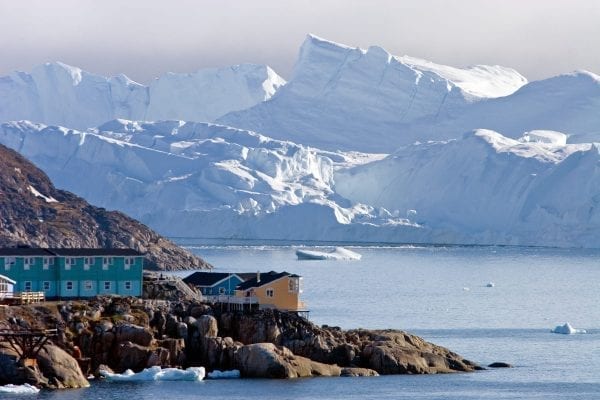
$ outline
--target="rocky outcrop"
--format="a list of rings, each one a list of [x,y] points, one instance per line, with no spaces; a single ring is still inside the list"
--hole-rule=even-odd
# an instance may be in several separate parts
[[[431,344],[416,336],[399,331],[385,331],[365,332],[361,336],[367,338],[367,344],[362,347],[360,354],[361,359],[360,363],[383,374],[421,374],[459,372],[473,371],[477,365],[442,347]]]
[[[44,173],[16,152],[0,145],[0,247],[6,247],[25,244],[35,247],[116,248],[132,248],[146,254],[145,268],[166,270],[211,268],[209,264],[186,250],[181,248],[137,221],[121,213],[92,206],[82,199],[69,192],[58,190]]]
[[[261,311],[251,315],[232,313],[222,313],[206,304],[190,301],[145,300],[133,298],[106,297],[54,306],[47,305],[11,307],[7,313],[0,308],[0,319],[19,318],[31,325],[62,326],[63,333],[55,340],[67,353],[78,354],[87,361],[90,371],[98,371],[101,364],[117,372],[122,372],[127,369],[138,371],[151,366],[204,366],[208,371],[239,369],[243,377],[284,378],[319,376],[374,376],[380,374],[424,374],[472,371],[481,368],[457,354],[402,331],[342,330],[336,327],[318,326],[296,315],[273,310]],[[54,372],[44,373],[39,378],[58,386],[53,380]],[[0,377],[14,374],[13,370],[0,365]],[[60,381],[66,387],[71,380],[67,378]]]
[[[416,336],[400,331],[389,330],[385,331],[354,330],[344,331],[335,327],[319,327],[296,315],[272,310],[266,310],[253,315],[237,316],[226,314],[221,315],[223,333],[230,335],[235,339],[247,344],[253,343],[270,342],[290,349],[292,353],[326,364],[336,364],[342,367],[356,367],[374,370],[381,374],[414,374],[464,372],[476,370],[480,367],[443,347],[432,344]]]
[[[366,368],[350,367],[346,367],[341,369],[341,376],[351,377],[372,376],[379,376],[379,374],[374,370]]]
[[[260,343],[243,346],[239,349],[235,356],[235,365],[243,377],[262,378],[291,378],[321,376],[341,376],[341,368],[336,365],[329,365],[313,361],[307,358],[295,355],[287,348],[269,343]]]

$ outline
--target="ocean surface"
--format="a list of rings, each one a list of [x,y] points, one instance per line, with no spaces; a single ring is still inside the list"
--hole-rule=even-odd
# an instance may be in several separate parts
[[[48,399],[215,399],[561,399],[600,399],[600,251],[505,247],[351,247],[364,257],[359,261],[296,261],[295,247],[243,246],[190,246],[191,250],[203,257],[221,271],[245,272],[283,270],[303,275],[303,299],[308,302],[312,322],[350,328],[391,328],[407,330],[437,344],[443,345],[482,365],[497,361],[511,362],[516,368],[482,371],[478,373],[425,376],[387,376],[372,378],[318,378],[287,381],[255,380],[230,380],[197,382],[93,383],[90,389],[40,393],[32,397]],[[576,328],[586,329],[588,334],[562,335],[551,333],[551,329],[568,321]]]

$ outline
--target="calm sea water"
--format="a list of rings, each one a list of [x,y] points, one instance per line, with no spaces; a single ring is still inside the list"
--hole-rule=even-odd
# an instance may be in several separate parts
[[[308,302],[313,322],[351,328],[395,328],[411,331],[483,365],[496,361],[513,363],[516,368],[484,371],[478,373],[431,376],[391,376],[372,378],[323,378],[288,381],[251,380],[126,384],[94,383],[91,389],[40,393],[38,398],[79,399],[165,398],[172,399],[453,399],[553,399],[600,398],[600,251],[487,247],[352,248],[363,255],[362,261],[296,261],[293,247],[197,247],[190,248],[222,271],[252,272],[273,270],[294,272],[304,276],[304,299]],[[577,328],[588,329],[588,334],[566,336],[550,333],[550,328],[568,321]],[[495,287],[485,286],[492,281]]]

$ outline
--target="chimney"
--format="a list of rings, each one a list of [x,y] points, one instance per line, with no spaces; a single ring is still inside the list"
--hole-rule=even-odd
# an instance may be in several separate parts
[[[256,278],[258,284],[260,281],[260,271],[257,271]]]

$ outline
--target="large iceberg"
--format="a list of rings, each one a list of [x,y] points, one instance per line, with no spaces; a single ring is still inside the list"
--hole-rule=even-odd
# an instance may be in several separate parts
[[[126,212],[164,234],[177,237],[320,241],[390,243],[498,244],[600,247],[600,208],[595,206],[600,194],[600,175],[596,169],[600,156],[595,144],[565,144],[558,133],[528,133],[518,141],[489,130],[477,130],[455,140],[421,143],[404,147],[389,156],[352,152],[333,152],[269,138],[256,133],[212,124],[171,121],[152,123],[116,120],[95,129],[81,131],[24,122],[0,124],[0,142],[20,152],[48,173],[57,186],[74,192],[99,206]]]
[[[362,256],[358,253],[342,247],[336,247],[331,251],[321,251],[317,250],[297,249],[296,254],[299,260],[360,260]]]
[[[481,128],[494,130],[512,138],[518,138],[526,131],[542,130],[564,132],[572,143],[600,141],[599,132],[600,76],[587,71],[579,71],[528,83],[520,74],[510,68],[480,65],[466,68],[455,68],[405,56],[394,56],[375,46],[364,49],[345,46],[309,35],[303,45],[291,79],[275,96],[248,109],[232,112],[218,119],[219,123],[257,131],[275,138],[294,141],[326,149],[338,149],[371,152],[387,152],[418,141],[457,139],[465,132]]]
[[[246,64],[222,68],[205,69],[189,74],[168,73],[154,80],[147,86],[134,82],[124,75],[108,78],[90,73],[59,62],[38,65],[31,73],[15,72],[7,76],[0,77],[0,121],[20,120],[25,119],[47,124],[59,125],[82,129],[95,126],[116,118],[152,120],[181,119],[192,121],[212,121],[231,111],[245,109],[270,98],[286,82],[267,66]]]
[[[245,110],[230,113],[219,119],[219,123],[257,131],[275,138],[307,144],[326,149],[356,150],[370,152],[384,152],[403,143],[412,143],[417,135],[403,138],[405,126],[424,118],[430,118],[436,121],[446,116],[453,117],[461,113],[464,108],[479,100],[509,95],[527,82],[525,78],[512,69],[496,66],[479,66],[463,69],[445,66],[410,57],[397,57],[376,46],[363,49],[345,46],[309,34],[302,46],[290,81],[269,100]]]
[[[22,121],[0,124],[0,143],[19,151],[45,171],[59,187],[72,191],[99,206],[123,211],[168,236],[181,237],[305,241],[400,243],[494,244],[600,247],[600,183],[598,142],[600,77],[584,70],[530,83],[514,70],[498,66],[450,67],[406,56],[397,57],[376,46],[364,49],[345,46],[310,35],[304,43],[290,83],[286,83],[266,66],[243,65],[188,74],[167,74],[146,87],[121,76],[107,79],[60,63],[44,64],[30,73],[16,73],[0,78],[0,120],[26,118],[64,127]],[[214,121],[231,126],[179,121],[171,118]],[[32,187],[29,193],[52,202]]]

